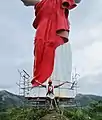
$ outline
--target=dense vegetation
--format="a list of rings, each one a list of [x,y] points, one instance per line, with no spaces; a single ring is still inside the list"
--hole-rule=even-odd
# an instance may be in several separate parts
[[[68,118],[70,119],[68,120],[102,120],[102,101],[97,101],[99,102],[94,102],[89,105],[89,106],[82,108],[83,107],[78,108],[80,107],[76,108],[67,108],[63,110],[63,114]],[[39,109],[31,108],[17,107],[19,108],[15,107],[17,108],[1,109],[0,110],[0,120],[38,120],[42,117],[49,113],[49,111],[45,109]]]
[[[102,101],[97,101],[99,102],[92,102],[89,106],[82,108],[76,108],[72,109],[72,107],[69,111],[68,109],[64,110],[64,115],[66,116],[71,120],[102,120]]]

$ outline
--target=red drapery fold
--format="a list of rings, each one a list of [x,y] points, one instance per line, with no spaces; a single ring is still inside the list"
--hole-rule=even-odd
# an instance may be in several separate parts
[[[36,80],[40,82],[41,83],[43,83],[51,76],[53,69],[54,65],[55,51],[57,47],[63,44],[64,44],[64,42],[63,38],[58,35],[57,36],[57,31],[60,30],[69,31],[69,27],[68,16],[68,11],[67,13],[67,17],[65,14],[65,9],[67,8],[62,8],[62,4],[65,2],[68,2],[69,6],[68,9],[74,8],[75,7],[75,4],[73,0],[42,0],[42,1],[38,3],[35,7],[35,13],[36,17],[33,24],[34,28],[36,28],[37,29],[35,39],[35,44],[34,55],[35,57],[34,62],[33,77],[34,77],[31,83],[32,83],[33,86],[37,86],[40,84],[35,82],[37,81]],[[72,7],[73,5],[74,7]]]

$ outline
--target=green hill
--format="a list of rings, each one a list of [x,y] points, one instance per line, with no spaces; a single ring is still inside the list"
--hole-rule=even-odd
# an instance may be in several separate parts
[[[8,108],[11,107],[15,107],[23,105],[23,102],[24,98],[17,95],[11,93],[7,91],[3,90],[4,91],[0,91],[0,109]]]
[[[75,101],[79,104],[77,105],[86,106],[88,105],[92,102],[96,102],[94,101],[98,102],[96,101],[102,101],[102,96],[91,95],[87,95],[79,94],[75,97]]]
[[[22,106],[24,102],[25,98],[24,100],[24,97],[10,93],[10,92],[3,90],[4,91],[0,91],[0,109],[8,108],[11,107],[15,107]],[[101,96],[91,95],[86,95],[78,94],[75,98],[74,103],[75,101],[78,105],[85,106],[91,103],[91,102],[98,101],[102,100],[102,97]]]

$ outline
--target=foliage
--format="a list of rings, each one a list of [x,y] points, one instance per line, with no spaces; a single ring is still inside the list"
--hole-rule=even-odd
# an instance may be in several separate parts
[[[102,101],[97,101],[99,102],[95,102],[91,103],[88,109],[88,115],[94,120],[102,120]]]
[[[28,108],[30,107],[20,107],[16,108],[11,108],[4,110],[3,108],[0,112],[0,120],[38,120],[49,113],[49,111],[45,109],[37,109],[32,107]],[[92,102],[88,107],[82,108],[68,108],[64,109],[63,113],[65,117],[66,116],[68,118],[70,119],[68,120],[102,120],[102,101],[98,101],[100,102]]]
[[[66,116],[71,120],[88,120],[88,115],[86,114],[85,113],[83,109],[79,108],[75,109],[74,107],[73,109],[69,109],[64,111],[64,115]]]
[[[27,108],[17,108],[15,109],[14,107],[13,109],[9,111],[10,120],[39,120],[39,118],[40,118],[47,114],[49,112],[47,110],[43,109]]]
[[[71,119],[69,120],[102,120],[102,101],[97,101],[99,102],[93,102],[87,107],[81,108],[77,108],[65,109],[64,111],[64,115],[68,117],[69,118]]]

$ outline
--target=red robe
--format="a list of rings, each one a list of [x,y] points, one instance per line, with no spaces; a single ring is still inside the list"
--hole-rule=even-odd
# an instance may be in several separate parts
[[[35,59],[34,60],[33,78],[32,83],[33,86],[38,86],[39,84],[34,81],[37,80],[41,83],[45,82],[51,75],[54,67],[54,61],[55,51],[58,46],[62,45],[66,42],[68,42],[68,38],[61,37],[60,34],[61,33],[57,34],[59,31],[66,31],[68,32],[70,28],[69,25],[68,16],[69,10],[77,6],[76,5],[74,1],[75,0],[42,0],[42,1],[36,4],[35,7],[35,13],[36,17],[33,23],[34,28],[37,29],[35,37],[35,41],[34,43],[35,47],[34,52]]]

